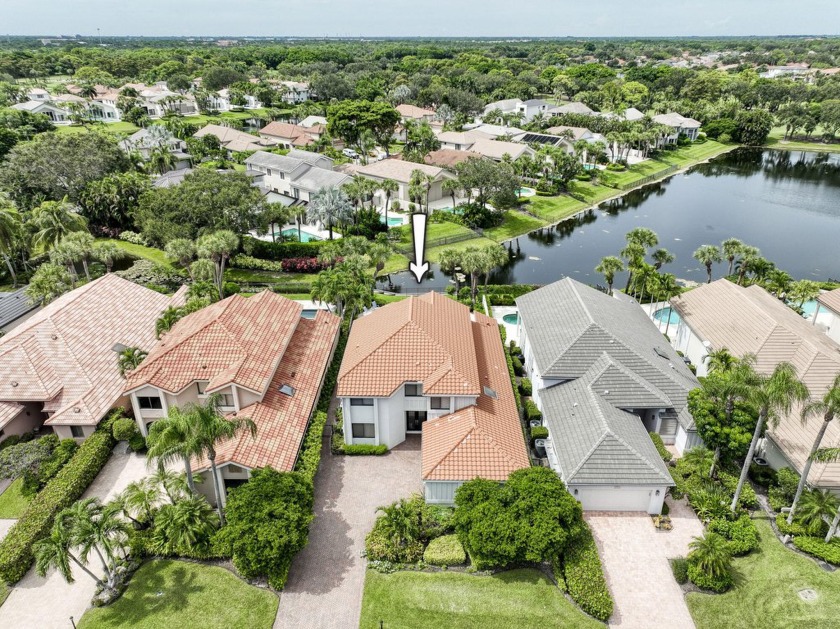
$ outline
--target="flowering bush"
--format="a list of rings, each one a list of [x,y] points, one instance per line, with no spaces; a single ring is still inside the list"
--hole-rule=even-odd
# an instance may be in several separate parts
[[[286,272],[307,273],[316,273],[327,267],[328,265],[321,262],[316,258],[289,258],[282,260],[281,265],[282,271]]]

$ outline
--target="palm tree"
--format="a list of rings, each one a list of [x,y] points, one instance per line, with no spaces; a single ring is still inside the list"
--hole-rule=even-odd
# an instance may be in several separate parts
[[[95,243],[92,250],[92,256],[104,264],[106,268],[106,273],[111,273],[115,262],[122,259],[126,258],[128,254],[121,248],[114,243],[106,241]]]
[[[21,240],[22,221],[18,212],[13,203],[4,196],[0,196],[0,253],[6,265],[13,282],[13,286],[17,288],[17,277],[14,265],[12,259]]]
[[[164,465],[159,464],[153,474],[148,477],[150,481],[158,486],[166,495],[170,503],[174,504],[190,494],[190,489],[186,475],[169,470]]]
[[[800,507],[795,519],[802,524],[811,533],[818,534],[823,525],[824,517],[831,517],[838,509],[838,499],[828,490],[813,489],[804,493],[801,498]],[[792,521],[789,515],[789,522]]]
[[[756,259],[760,257],[760,251],[758,248],[748,245],[742,245],[738,252],[738,258],[736,262],[736,268],[738,271],[738,286],[743,285],[744,278],[746,273],[749,269],[752,262]]]
[[[707,532],[703,536],[694,538],[689,544],[690,553],[687,558],[693,563],[705,574],[715,580],[725,578],[730,572],[731,555],[728,542],[723,536],[713,532]]]
[[[478,247],[468,247],[461,252],[460,264],[465,274],[470,275],[470,288],[472,308],[475,309],[475,304],[477,292],[477,281],[479,276],[486,264],[485,255]]]
[[[215,232],[201,236],[196,243],[197,254],[201,257],[210,259],[215,264],[215,282],[218,289],[219,299],[224,299],[224,273],[226,263],[239,246],[239,237],[233,232],[229,230],[220,230]]]
[[[128,347],[121,351],[118,356],[118,366],[119,372],[122,377],[125,377],[126,373],[135,369],[139,366],[149,353],[137,347]]]
[[[192,494],[171,504],[162,506],[155,516],[155,524],[151,539],[151,546],[155,552],[166,555],[178,554],[208,546],[212,535],[218,528],[218,517],[206,499],[202,495]]]
[[[152,482],[148,477],[141,480],[129,483],[119,496],[118,501],[122,510],[130,519],[141,524],[147,524],[153,521],[155,511],[162,499],[162,492],[160,486]]]
[[[840,447],[833,447],[829,448],[821,448],[810,457],[817,462],[828,463],[837,462],[840,458]],[[826,535],[825,540],[826,543],[830,542],[834,536],[840,523],[840,509],[839,507]]]
[[[626,260],[628,273],[627,283],[624,292],[629,293],[631,284],[633,280],[634,270],[641,266],[644,262],[644,258],[646,254],[646,250],[644,246],[635,242],[629,242],[620,253],[620,256]]]
[[[184,315],[183,309],[175,306],[168,306],[163,312],[159,318],[155,321],[155,328],[156,338],[159,339],[163,333],[168,332]]]
[[[693,256],[696,260],[705,266],[708,277],[707,283],[711,283],[712,279],[712,267],[713,263],[720,262],[722,261],[720,250],[716,245],[703,245],[693,252]]]
[[[105,587],[105,582],[95,575],[72,551],[74,547],[71,528],[72,524],[67,518],[57,517],[48,536],[36,542],[33,546],[33,550],[36,561],[36,572],[41,577],[45,577],[50,570],[56,568],[67,583],[73,583],[74,581],[70,562],[74,563],[96,582],[100,587]]]
[[[79,212],[76,206],[68,202],[65,198],[62,202],[46,201],[33,210],[31,221],[36,230],[33,239],[33,244],[44,251],[57,246],[69,233],[86,230],[87,221]]]
[[[31,303],[38,303],[46,305],[72,288],[74,280],[63,266],[49,262],[39,266],[26,287],[26,294]]]
[[[722,255],[728,262],[729,266],[727,276],[732,276],[734,264],[735,259],[739,256],[744,246],[743,242],[736,238],[730,238],[722,241],[721,248]]]
[[[603,274],[608,287],[608,294],[612,295],[612,292],[615,274],[624,271],[624,264],[622,260],[614,256],[605,256],[594,269],[597,272]]]
[[[97,497],[78,501],[57,516],[58,520],[65,520],[65,526],[69,526],[71,547],[78,547],[80,551],[80,560],[86,562],[91,551],[95,552],[101,562],[107,587],[112,589],[114,580],[114,565],[118,550],[123,548],[128,532],[128,527],[125,521],[118,516],[116,507],[104,508]]]
[[[167,417],[156,421],[149,427],[147,442],[147,456],[149,460],[156,460],[160,466],[183,460],[188,488],[191,494],[196,492],[195,485],[191,464],[191,457],[197,455],[199,451],[194,435],[194,428],[187,413],[176,407],[171,407],[169,411]]]
[[[190,269],[190,263],[194,260],[196,253],[196,247],[194,241],[184,238],[177,238],[168,242],[164,248],[167,259],[175,262],[183,268]],[[190,271],[191,279],[192,275]]]
[[[722,372],[730,372],[734,366],[739,360],[731,354],[728,349],[724,347],[716,350],[712,350],[707,354],[706,359],[709,373]]]
[[[788,273],[780,269],[773,269],[768,274],[765,283],[765,287],[768,291],[779,299],[783,301],[790,289],[793,279]]]
[[[79,96],[86,99],[94,99],[97,95],[97,90],[94,84],[87,83],[80,86],[78,93]]]
[[[730,509],[734,513],[739,503],[740,495],[753,459],[757,443],[763,432],[765,423],[769,421],[774,428],[778,424],[781,414],[787,414],[795,402],[801,402],[808,398],[808,389],[797,377],[796,369],[789,363],[781,362],[775,368],[771,375],[757,374],[750,379],[756,384],[750,387],[748,398],[759,410],[757,423],[741,472],[739,480]]]
[[[452,208],[455,209],[456,205],[456,196],[461,188],[459,181],[455,178],[448,178],[442,182],[441,186],[443,194],[446,194],[450,196],[452,200]]]
[[[484,277],[484,286],[486,287],[489,281],[489,277],[493,270],[497,268],[502,267],[509,262],[509,256],[507,250],[501,245],[490,245],[482,249],[482,256],[480,260],[480,270]]]
[[[314,194],[307,209],[307,221],[313,224],[320,221],[329,231],[329,239],[333,240],[333,226],[347,220],[352,214],[352,207],[346,193],[340,188],[336,186],[327,186]]]
[[[801,418],[804,425],[811,416],[821,416],[823,420],[815,438],[808,458],[804,466],[787,520],[788,524],[792,523],[796,507],[807,481],[814,456],[819,449],[823,438],[830,423],[840,412],[840,375],[839,373],[821,399],[811,401],[802,408]]]
[[[176,164],[176,160],[173,154],[164,146],[158,146],[151,151],[148,161],[154,171],[161,175],[162,175],[174,168]]]
[[[220,522],[223,527],[225,522],[222,507],[222,491],[216,465],[216,446],[222,441],[233,438],[241,432],[246,431],[250,432],[252,438],[256,436],[257,429],[256,425],[250,418],[242,417],[235,417],[227,418],[219,410],[221,398],[220,394],[211,394],[205,403],[200,405],[196,404],[190,405],[187,410],[188,420],[192,425],[194,438],[198,455],[206,457],[210,464]]]
[[[438,259],[438,263],[442,272],[446,274],[451,275],[455,284],[455,295],[457,296],[460,287],[459,272],[461,260],[461,252],[453,248],[448,248],[441,250]]]
[[[656,250],[652,253],[651,257],[654,262],[654,269],[658,270],[665,264],[671,263],[675,260],[676,256],[665,248],[661,248]]]
[[[391,198],[399,189],[399,185],[394,179],[385,179],[379,183],[379,187],[385,195],[384,212],[386,231],[389,229],[388,224],[388,212]]]
[[[76,260],[81,261],[87,281],[91,280],[88,263],[93,254],[94,246],[94,238],[88,231],[78,231],[67,234],[61,244],[71,246],[75,254]]]

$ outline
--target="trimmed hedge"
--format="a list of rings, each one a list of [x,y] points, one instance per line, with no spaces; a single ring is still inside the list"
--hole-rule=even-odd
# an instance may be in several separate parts
[[[689,558],[687,569],[687,573],[689,580],[700,588],[720,593],[727,591],[733,585],[733,579],[730,571],[725,575],[716,579],[709,576],[694,563]]]
[[[612,614],[614,604],[608,589],[594,539],[589,528],[585,526],[584,531],[576,541],[570,545],[564,556],[564,575],[569,594],[582,610],[597,619],[607,621]]]
[[[365,444],[349,445],[345,444],[342,450],[345,455],[355,456],[353,455],[361,456],[370,455],[377,456],[386,454],[388,451],[387,445],[371,445]]]
[[[805,536],[798,536],[793,539],[794,545],[800,550],[834,565],[840,565],[840,539],[834,538],[831,542],[827,543],[821,538]]]
[[[113,423],[112,432],[115,440],[120,441],[129,441],[134,435],[138,433],[138,429],[135,420],[128,418],[118,418]]]
[[[314,416],[307,431],[298,459],[295,470],[313,482],[320,462],[323,432],[327,419],[327,413],[323,411],[317,411]]]
[[[242,248],[246,255],[261,259],[278,261],[290,258],[310,258],[317,257],[323,247],[327,245],[330,241],[290,242],[271,242],[259,240],[246,235],[242,240]]]
[[[722,519],[716,519],[711,521],[708,526],[708,530],[719,534],[727,539],[730,552],[733,556],[740,556],[745,555],[758,548],[760,544],[760,540],[758,532],[753,521],[746,513],[734,521]]]
[[[655,446],[659,454],[663,461],[668,462],[672,460],[672,455],[667,449],[660,435],[654,432],[650,432],[649,435]]]
[[[532,440],[541,439],[547,439],[549,436],[549,432],[547,427],[543,426],[537,426],[530,429],[531,437]]]
[[[529,422],[532,420],[542,420],[542,413],[533,401],[529,399],[525,403],[525,410],[526,418]]]
[[[451,566],[464,564],[466,560],[466,554],[463,547],[458,538],[455,534],[441,536],[435,539],[431,540],[423,554],[423,559],[426,563],[437,566]]]
[[[47,536],[57,513],[74,503],[84,492],[108,460],[116,443],[112,434],[113,416],[101,421],[96,431],[86,439],[71,459],[31,502],[25,512],[0,543],[0,579],[12,585],[24,576],[31,566],[34,559],[32,548],[35,542]]]
[[[519,385],[519,391],[522,396],[532,396],[532,383],[530,379],[526,378],[521,378]]]

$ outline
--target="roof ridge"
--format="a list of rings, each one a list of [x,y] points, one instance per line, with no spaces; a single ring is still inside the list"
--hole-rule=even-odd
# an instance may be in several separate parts
[[[661,476],[660,470],[657,470],[655,465],[652,464],[646,457],[627,442],[619,435],[610,429],[610,434],[644,462],[645,465]],[[630,414],[620,409],[616,409],[620,412]]]
[[[448,414],[440,416],[434,420],[441,420],[447,418],[451,418],[459,414],[463,411],[467,411],[462,416],[471,418],[470,425],[464,434],[447,450],[443,456],[438,457],[438,461],[424,476],[428,477],[433,471],[440,467],[443,462],[453,453],[455,449],[463,443],[466,439],[475,429],[477,424],[475,418],[475,412],[478,408],[472,405]]]
[[[594,453],[603,442],[606,437],[609,433],[605,431],[594,444],[590,450],[583,456],[578,464],[566,477],[567,482],[575,475],[592,456]]]
[[[383,346],[392,339],[400,332],[406,328],[408,324],[414,322],[410,316],[403,324],[396,327],[390,335],[384,336],[380,342],[371,351],[366,351],[362,357],[347,371],[342,374],[339,368],[339,376],[341,379],[345,378],[354,371],[375,353],[382,349]],[[404,301],[408,303],[409,315],[413,306],[412,301],[414,298],[413,296]],[[345,349],[345,357],[348,355]],[[342,367],[344,358],[342,357]],[[395,302],[398,304],[401,302]],[[351,329],[352,331],[352,322]]]

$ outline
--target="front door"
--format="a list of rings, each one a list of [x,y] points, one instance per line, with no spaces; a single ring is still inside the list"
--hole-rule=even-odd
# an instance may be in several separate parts
[[[406,411],[406,432],[421,432],[422,428],[422,423],[426,421],[427,417],[427,411]]]

